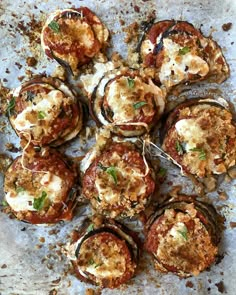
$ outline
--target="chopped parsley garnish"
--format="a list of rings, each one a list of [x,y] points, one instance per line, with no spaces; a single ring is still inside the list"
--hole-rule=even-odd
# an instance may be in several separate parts
[[[180,49],[179,50],[179,55],[184,55],[188,53],[189,51],[190,53],[190,48],[187,46],[184,47]]]
[[[202,160],[206,160],[206,151],[205,153],[204,149],[200,148],[194,148],[190,149],[190,151],[197,152],[199,152],[199,159]]]
[[[161,177],[165,177],[167,173],[167,169],[166,169],[162,167],[161,166],[158,172],[158,175]]]
[[[178,232],[187,242],[188,238],[188,234],[187,236],[188,232],[187,227],[184,225],[182,229],[183,230],[178,230]]]
[[[179,155],[183,155],[184,151],[184,150],[180,142],[178,141],[176,141],[176,146],[175,144],[176,151],[177,151]]]
[[[138,102],[133,104],[134,109],[138,109],[143,107],[143,106],[147,104],[147,102],[143,101]]]
[[[130,88],[134,88],[135,83],[134,79],[133,79],[129,77],[127,79],[129,89]]]
[[[40,210],[43,208],[45,202],[46,196],[47,198],[47,194],[44,190],[41,194],[42,195],[38,198],[35,198],[33,204],[33,208],[39,211]]]
[[[101,163],[98,163],[98,167],[104,171],[112,177],[114,181],[115,185],[117,185],[117,171],[116,167],[112,166],[108,167],[103,166]]]
[[[9,116],[13,114],[15,106],[15,97],[12,97],[12,98],[9,103],[7,107],[7,112]]]
[[[24,191],[26,190],[22,187],[20,186],[16,188],[16,192],[19,193]]]
[[[60,32],[60,28],[59,24],[55,21],[53,21],[55,20],[51,21],[48,25],[49,28],[56,33],[59,33]]]
[[[47,116],[45,112],[43,111],[39,111],[38,114],[38,119],[40,119],[40,120],[45,118]]]
[[[91,223],[86,230],[86,232],[89,232],[93,230],[94,229],[94,225],[95,224]]]
[[[115,167],[113,166],[109,167],[108,167],[106,171],[109,175],[111,175],[116,185],[117,185],[117,171]]]
[[[1,203],[1,205],[5,207],[9,205],[8,204],[4,199]]]

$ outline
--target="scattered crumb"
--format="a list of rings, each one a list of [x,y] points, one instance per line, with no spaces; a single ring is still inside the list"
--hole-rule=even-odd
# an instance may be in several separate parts
[[[236,222],[230,222],[230,227],[232,228],[236,228]]]
[[[57,279],[52,281],[52,284],[57,285],[60,283],[61,279],[61,277],[60,277]]]
[[[232,23],[230,22],[228,23],[226,23],[222,25],[223,32],[224,31],[229,31],[232,27]]]
[[[37,65],[37,61],[38,62],[36,58],[32,57],[27,57],[26,62],[29,67],[33,67]]]
[[[134,7],[134,11],[138,13],[140,12],[140,7],[136,5]]]
[[[219,197],[220,200],[224,201],[228,199],[228,195],[224,192],[220,192]]]
[[[52,229],[50,230],[49,230],[48,234],[51,235],[55,235],[61,230],[56,229]]]
[[[37,249],[41,249],[43,245],[42,244],[38,244],[34,247]]]
[[[217,287],[219,292],[221,293],[225,293],[225,287],[223,281],[219,281],[221,282],[215,284]]]
[[[138,32],[139,28],[139,26],[137,22],[134,22],[122,30],[126,33],[126,36],[124,40],[125,43],[130,43],[132,41],[137,42],[139,36]]]
[[[56,289],[52,289],[49,293],[49,295],[57,295],[57,293],[58,293]]]
[[[1,269],[3,269],[7,268],[7,265],[5,264],[4,263],[1,267]]]
[[[45,242],[45,238],[44,237],[40,237],[39,240],[42,244],[43,243]]]
[[[194,286],[194,285],[191,281],[187,281],[186,283],[186,287],[191,288],[195,287]]]
[[[12,152],[12,153],[16,153],[20,151],[22,149],[20,148],[15,147],[13,143],[6,143],[5,146],[6,150]]]
[[[86,295],[95,295],[95,291],[94,290],[89,288],[90,289],[86,289],[85,294]]]

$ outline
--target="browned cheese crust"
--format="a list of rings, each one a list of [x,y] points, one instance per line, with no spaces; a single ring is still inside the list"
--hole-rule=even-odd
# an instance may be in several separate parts
[[[5,178],[4,189],[7,201],[13,214],[19,219],[35,224],[44,223],[55,223],[61,220],[71,220],[73,215],[72,213],[73,203],[71,191],[75,183],[76,175],[72,168],[65,162],[60,154],[52,150],[46,152],[45,156],[35,154],[29,158],[26,155],[16,158],[5,174]]]
[[[90,200],[92,207],[97,211],[113,218],[120,217],[133,216],[145,209],[155,188],[155,183],[151,173],[151,169],[145,166],[144,160],[133,144],[129,143],[112,143],[103,150],[100,156],[96,157],[93,162],[85,172],[82,183],[83,187],[83,195]],[[147,168],[150,170],[146,173]]]
[[[181,105],[172,115],[174,119],[165,136],[163,145],[163,149],[182,166],[184,171],[197,176],[201,178],[211,174],[221,174],[226,172],[228,168],[235,165],[236,153],[236,128],[232,118],[232,114],[226,109],[208,104],[201,103],[186,107],[181,108]]]

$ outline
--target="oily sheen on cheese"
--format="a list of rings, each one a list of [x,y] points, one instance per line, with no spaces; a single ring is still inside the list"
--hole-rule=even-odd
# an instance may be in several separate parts
[[[44,98],[37,103],[30,106],[28,106],[14,119],[12,121],[14,125],[16,130],[21,131],[27,130],[34,126],[38,125],[39,124],[35,121],[38,121],[43,119],[47,126],[49,126],[53,122],[60,112],[60,107],[63,100],[63,96],[61,92],[57,90],[53,90],[46,94]],[[47,128],[43,128],[43,126],[40,126],[44,134],[48,134]],[[43,118],[41,118],[40,120],[40,112],[44,113],[42,114]]]

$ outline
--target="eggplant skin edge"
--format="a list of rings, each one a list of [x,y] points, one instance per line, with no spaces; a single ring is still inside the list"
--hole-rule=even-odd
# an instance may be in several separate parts
[[[156,209],[152,214],[147,221],[145,225],[145,233],[146,239],[144,247],[152,256],[154,261],[155,268],[161,272],[165,273],[172,272],[180,277],[190,277],[197,274],[191,273],[181,270],[181,266],[176,270],[170,270],[167,265],[163,264],[163,262],[146,246],[146,242],[152,226],[158,219],[162,217],[166,209],[173,209],[178,212],[187,213],[185,207],[190,204],[194,204],[194,209],[198,211],[202,215],[206,222],[205,224],[201,221],[203,225],[207,230],[211,239],[211,242],[214,247],[218,249],[218,244],[220,243],[222,230],[223,230],[223,220],[222,216],[220,216],[212,205],[206,202],[199,200],[197,196],[190,196],[182,194],[174,198],[169,197],[167,200],[158,207]],[[201,272],[207,269],[213,264],[212,260],[210,264],[200,271]],[[216,259],[218,254],[218,250],[214,257],[214,261]]]
[[[125,242],[125,246],[128,250],[130,254],[131,260],[129,268],[121,277],[125,276],[121,281],[119,277],[113,279],[105,278],[100,280],[96,280],[96,277],[93,275],[81,272],[78,267],[77,261],[73,260],[71,262],[74,268],[75,274],[80,280],[94,285],[98,285],[103,288],[116,288],[121,285],[125,283],[133,277],[136,268],[138,263],[140,253],[141,242],[136,233],[132,231],[122,224],[116,221],[111,220],[109,221],[105,221],[102,225],[97,228],[93,228],[93,223],[89,223],[91,224],[85,228],[77,233],[76,239],[73,240],[73,243],[76,243],[75,255],[78,259],[81,245],[90,237],[104,233],[108,233]],[[88,231],[88,228],[92,226],[93,230]],[[130,271],[130,266],[133,268]]]

